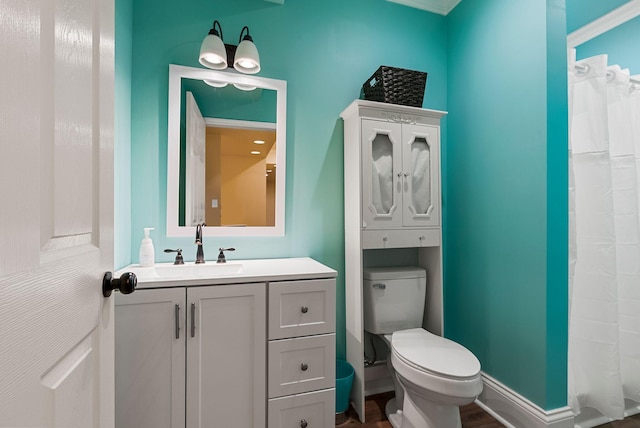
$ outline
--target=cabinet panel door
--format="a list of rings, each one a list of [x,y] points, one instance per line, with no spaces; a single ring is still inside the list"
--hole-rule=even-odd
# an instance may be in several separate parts
[[[401,200],[402,182],[401,170],[402,166],[402,129],[401,124],[370,120],[362,120],[362,204],[363,228],[389,228],[402,226]]]
[[[265,428],[266,413],[266,284],[240,284],[227,286],[192,287],[187,289],[188,318],[187,355],[187,427],[192,428]]]
[[[177,428],[184,427],[185,419],[185,322],[185,301],[186,293],[184,288],[139,290],[129,295],[115,294],[115,339],[116,343],[115,358],[115,384],[116,428]]]
[[[404,124],[402,129],[403,147],[403,162],[402,166],[403,186],[403,226],[438,226],[440,222],[440,209],[439,178],[440,172],[439,133],[437,127],[418,125]]]
[[[322,279],[313,280],[274,282],[269,284],[269,320],[268,327],[270,340],[335,332],[335,279]]]
[[[295,428],[299,427],[318,428],[333,428],[335,425],[335,389],[330,389],[310,393],[294,395],[269,400],[269,428]]]
[[[269,351],[269,399],[286,395],[327,388],[335,386],[335,334],[329,334],[271,341],[268,345]]]

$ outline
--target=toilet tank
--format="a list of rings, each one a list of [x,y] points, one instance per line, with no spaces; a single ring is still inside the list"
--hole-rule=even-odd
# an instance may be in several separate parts
[[[390,334],[395,331],[413,328],[422,328],[426,293],[426,271],[419,267],[403,267],[365,268],[363,273],[364,285],[363,295],[364,329],[372,334]]]

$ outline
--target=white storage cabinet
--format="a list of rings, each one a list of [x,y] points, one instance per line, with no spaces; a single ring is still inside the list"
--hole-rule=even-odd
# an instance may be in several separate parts
[[[363,423],[365,396],[391,390],[393,385],[385,367],[378,365],[365,368],[364,362],[363,299],[363,268],[366,250],[417,248],[418,265],[427,270],[427,297],[423,327],[435,334],[442,334],[442,256],[440,155],[441,151],[440,120],[447,112],[356,99],[340,114],[344,121],[345,270],[346,328],[347,359],[355,369],[351,399]]]

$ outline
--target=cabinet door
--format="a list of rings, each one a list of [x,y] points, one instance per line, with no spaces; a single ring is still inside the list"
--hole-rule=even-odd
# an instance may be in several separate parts
[[[439,133],[437,127],[421,125],[404,124],[402,129],[403,145],[402,161],[403,195],[402,200],[403,226],[439,226],[440,222],[439,165]]]
[[[192,287],[187,289],[188,315],[187,357],[187,428],[264,428],[266,417],[266,284],[240,284],[227,286]]]
[[[185,427],[185,404],[184,400],[185,388],[185,300],[186,294],[184,288],[171,288],[173,289],[139,290],[129,295],[115,294],[115,402],[116,418],[115,427],[120,428],[174,428]]]
[[[401,153],[402,145],[402,129],[401,124],[369,120],[362,120],[362,190],[362,214],[363,228],[390,228],[402,226],[401,200],[402,182],[402,157]]]

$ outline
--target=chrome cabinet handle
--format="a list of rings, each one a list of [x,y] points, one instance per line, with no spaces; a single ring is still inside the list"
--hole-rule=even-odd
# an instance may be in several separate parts
[[[195,303],[191,303],[191,336],[192,338],[195,337],[195,331],[196,327],[195,322],[195,315],[196,307]]]
[[[302,363],[300,367],[302,371],[307,371],[308,369],[308,365],[304,363]]]
[[[175,338],[178,339],[180,338],[180,334],[179,317],[180,306],[177,303],[175,306]]]
[[[307,428],[308,424],[306,420],[304,419],[303,418],[300,422],[300,427],[303,428]]]
[[[306,306],[302,306],[301,308],[301,312],[304,314],[306,314],[308,311],[308,307]]]

